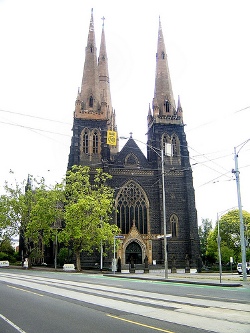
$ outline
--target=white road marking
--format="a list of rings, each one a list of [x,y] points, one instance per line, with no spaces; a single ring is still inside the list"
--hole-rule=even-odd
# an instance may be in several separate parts
[[[242,308],[241,304],[237,303],[233,303],[211,300],[191,299],[187,297],[178,297],[170,295],[139,291],[112,287],[107,287],[86,283],[30,276],[26,275],[18,276],[14,274],[0,274],[2,280],[15,285],[20,285],[25,287],[60,296],[105,307],[160,320],[202,329],[220,333],[228,333],[232,332],[243,333],[249,332],[249,327],[250,321],[249,316],[250,308],[247,304]],[[153,307],[160,304],[161,308]],[[175,308],[170,310],[169,307]],[[206,305],[206,309],[202,308]]]
[[[1,314],[0,313],[0,318],[1,318],[10,325],[14,328],[19,332],[22,333],[26,333],[26,332],[11,321],[7,318]]]

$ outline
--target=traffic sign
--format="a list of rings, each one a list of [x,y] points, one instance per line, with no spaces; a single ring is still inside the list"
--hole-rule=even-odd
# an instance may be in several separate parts
[[[160,239],[164,239],[164,235],[158,235],[157,238]],[[166,238],[171,238],[172,236],[172,234],[166,234]]]
[[[116,234],[115,239],[124,239],[126,237],[122,235],[117,235]]]

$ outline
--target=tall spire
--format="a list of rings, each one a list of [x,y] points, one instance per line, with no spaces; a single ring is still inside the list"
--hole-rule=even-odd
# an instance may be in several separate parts
[[[110,119],[112,111],[112,106],[110,89],[109,76],[108,65],[108,61],[106,49],[106,45],[104,27],[104,20],[105,18],[103,16],[102,21],[103,19],[102,31],[100,49],[98,61],[99,79],[100,90],[101,98],[102,102],[106,104],[107,108],[107,118]]]
[[[82,82],[81,89],[77,97],[75,113],[75,117],[80,118],[95,118],[97,114],[101,117],[103,116],[101,113],[101,101],[99,83],[99,76],[97,62],[97,52],[95,40],[95,36],[93,14],[93,8],[91,11],[91,17],[89,26],[89,30],[87,42],[87,45],[85,49],[85,60],[83,72]]]
[[[157,47],[156,62],[155,87],[153,105],[154,116],[158,115],[163,116],[174,115],[176,111],[175,103],[173,95],[171,82],[169,70],[168,66],[167,57],[163,35],[160,17],[159,18],[158,43]]]

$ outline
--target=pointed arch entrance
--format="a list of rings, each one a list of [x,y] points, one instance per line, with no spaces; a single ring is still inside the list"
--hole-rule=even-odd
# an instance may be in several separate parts
[[[127,247],[126,246],[125,255],[125,263],[128,264],[134,263],[135,264],[142,264],[142,249],[140,245],[136,242],[134,241],[130,243],[129,243]]]

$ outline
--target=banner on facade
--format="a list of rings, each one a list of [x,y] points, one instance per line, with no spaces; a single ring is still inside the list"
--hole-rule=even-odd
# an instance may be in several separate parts
[[[108,130],[107,133],[107,144],[111,145],[116,146],[117,136],[117,132]]]

